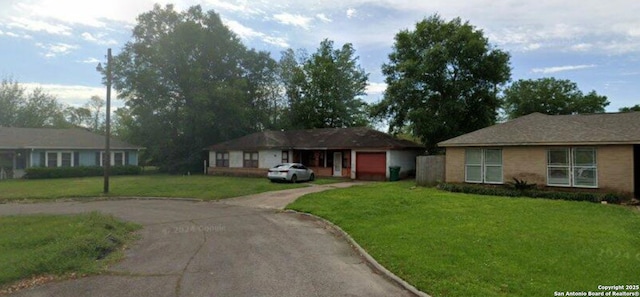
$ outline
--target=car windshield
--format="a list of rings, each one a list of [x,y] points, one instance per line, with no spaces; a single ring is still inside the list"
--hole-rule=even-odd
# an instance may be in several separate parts
[[[291,166],[291,164],[279,164],[273,167],[274,169],[278,169],[287,168]]]

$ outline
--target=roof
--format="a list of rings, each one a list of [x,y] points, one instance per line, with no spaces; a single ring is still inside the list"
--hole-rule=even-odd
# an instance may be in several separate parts
[[[52,128],[26,128],[0,127],[0,149],[105,149],[105,136],[93,133],[85,129],[79,128],[62,129]],[[115,149],[142,149],[142,147],[132,145],[111,137],[110,148]]]
[[[300,130],[282,131],[268,131],[258,132],[242,137],[210,146],[208,150],[240,150],[263,149],[347,149],[360,148],[383,149],[416,149],[423,148],[423,146],[411,141],[396,138],[386,133],[363,127],[356,127],[354,128],[331,128]]]
[[[503,123],[494,125],[438,143],[442,147],[465,146],[513,146],[536,145],[583,145],[606,144],[640,144],[640,112],[628,112],[626,113],[611,113],[568,115],[547,115],[539,113],[534,113]]]

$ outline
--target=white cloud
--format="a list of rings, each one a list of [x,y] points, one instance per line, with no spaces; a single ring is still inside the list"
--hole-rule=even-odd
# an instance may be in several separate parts
[[[56,35],[71,35],[72,30],[70,27],[60,24],[38,20],[19,17],[12,17],[10,22],[6,27],[13,28],[17,28],[29,31],[36,32],[43,32]]]
[[[357,11],[357,10],[353,8],[349,8],[346,10],[346,14],[347,18],[351,19],[352,17],[356,15]]]
[[[285,48],[289,47],[287,40],[281,37],[271,36],[261,32],[256,31],[253,29],[243,25],[236,21],[232,20],[223,20],[227,27],[241,38],[246,40],[250,40],[256,38],[262,40],[263,42]]]
[[[104,99],[106,94],[106,87],[97,87],[77,85],[44,84],[34,83],[22,83],[20,84],[30,91],[36,88],[41,88],[46,92],[56,97],[58,101],[64,104],[78,107],[84,105],[92,96],[97,95]],[[112,101],[114,109],[123,105],[122,100],[117,99],[117,93],[112,89]]]
[[[588,65],[578,65],[560,66],[552,67],[540,68],[536,68],[532,69],[533,74],[534,73],[540,73],[547,74],[561,72],[566,71],[570,71],[583,69],[592,68],[596,67],[596,65],[592,64]]]
[[[62,55],[65,55],[69,53],[73,50],[79,48],[77,47],[79,46],[62,43],[45,44],[41,43],[36,43],[36,47],[37,46],[47,51],[43,54],[46,58],[51,58]]]
[[[222,10],[230,12],[234,12],[246,14],[262,14],[264,13],[260,10],[250,6],[245,3],[234,4],[228,1],[212,0],[206,0],[205,2],[212,6],[218,10]]]
[[[81,35],[84,40],[95,43],[101,45],[114,45],[118,43],[115,39],[109,38],[106,37],[106,34],[102,33],[98,33],[94,35],[88,32],[83,32]]]
[[[329,23],[333,21],[329,18],[323,13],[318,13],[320,14],[316,14],[316,18],[317,18],[322,21],[326,23]]]
[[[90,64],[96,64],[96,65],[102,61],[96,58],[92,57],[86,59],[77,61],[77,62],[81,63]]]
[[[576,51],[582,52],[587,51],[593,48],[593,44],[589,43],[580,43],[572,46],[571,45],[571,50]]]
[[[370,82],[366,88],[366,92],[368,96],[379,95],[383,94],[386,91],[387,85],[386,83]]]
[[[309,26],[312,19],[308,17],[306,17],[302,15],[297,15],[286,13],[282,13],[274,15],[274,19],[280,23],[282,24],[295,26],[300,27],[307,30],[309,29]]]

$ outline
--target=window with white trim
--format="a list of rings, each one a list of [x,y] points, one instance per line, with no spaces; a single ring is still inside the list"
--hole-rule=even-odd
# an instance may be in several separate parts
[[[46,167],[74,167],[73,152],[65,151],[47,151],[45,155],[45,161]]]
[[[555,148],[547,150],[547,186],[584,187],[595,188],[598,186],[597,177],[597,170],[596,149],[587,147],[576,147],[572,148]]]
[[[503,180],[502,149],[465,149],[465,182],[472,183],[479,183],[502,184]]]
[[[124,166],[125,164],[125,153],[121,151],[112,152],[114,151],[110,152],[110,165],[113,166]],[[104,166],[105,154],[103,150],[101,153],[100,151],[100,166]]]

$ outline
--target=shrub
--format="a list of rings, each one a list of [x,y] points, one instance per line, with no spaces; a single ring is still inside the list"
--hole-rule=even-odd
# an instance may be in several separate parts
[[[525,191],[534,189],[536,186],[536,184],[529,184],[527,181],[518,179],[514,177],[513,180],[515,181],[508,183],[515,189],[521,191]]]
[[[103,167],[97,166],[80,166],[78,167],[52,167],[54,168],[39,167],[27,168],[25,178],[28,179],[38,179],[61,178],[81,177],[100,176],[104,174],[104,170]],[[110,168],[110,175],[139,175],[142,169],[138,166],[130,165],[125,166],[114,166]]]
[[[502,186],[474,185],[470,184],[457,184],[443,183],[438,185],[439,189],[451,192],[456,192],[472,194],[497,196],[520,197],[541,198],[555,200],[584,201],[599,203],[606,200],[609,203],[620,203],[628,201],[629,197],[623,194],[613,193],[579,192],[553,191],[536,189],[522,190],[516,190],[516,188],[509,188]],[[528,189],[532,185],[525,183]]]

